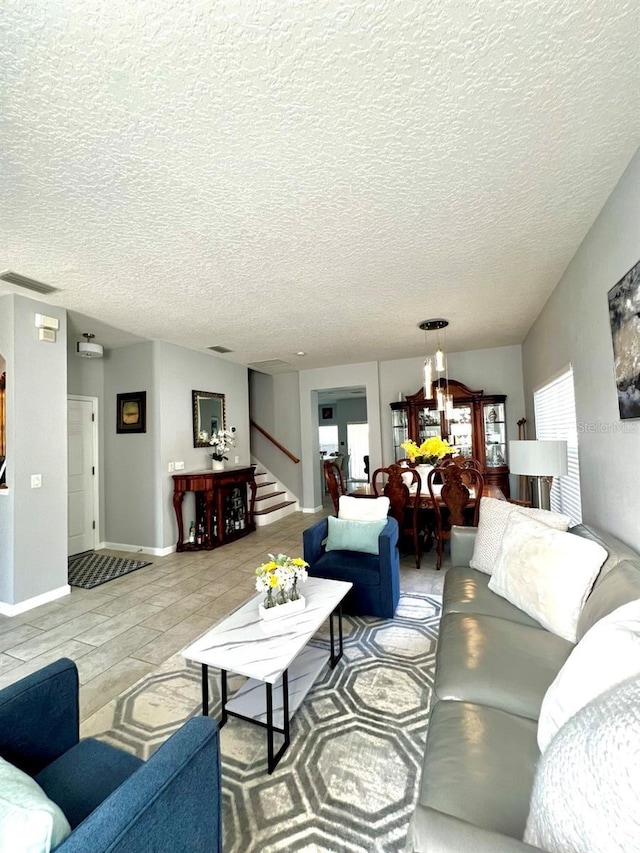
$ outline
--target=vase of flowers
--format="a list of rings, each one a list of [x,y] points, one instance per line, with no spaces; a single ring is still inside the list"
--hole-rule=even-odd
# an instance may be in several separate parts
[[[229,459],[225,454],[233,447],[235,447],[235,427],[230,430],[223,429],[211,434],[211,436],[205,439],[212,448],[210,455],[212,459],[212,470],[224,470],[224,462]]]
[[[269,561],[260,566],[255,570],[257,590],[266,594],[263,602],[259,604],[259,611],[262,619],[268,620],[303,610],[305,606],[305,600],[299,591],[299,586],[307,580],[308,575],[307,571],[308,565],[302,558],[292,558],[283,554],[274,555],[269,554]]]
[[[454,448],[445,440],[437,436],[432,436],[418,445],[412,440],[408,440],[402,443],[401,447],[406,453],[409,458],[420,475],[423,489],[426,489],[429,472],[447,455],[453,452]]]

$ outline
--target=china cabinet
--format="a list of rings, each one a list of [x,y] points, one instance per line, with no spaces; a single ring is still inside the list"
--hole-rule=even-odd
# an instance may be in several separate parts
[[[475,458],[480,463],[485,482],[499,487],[507,498],[509,497],[509,470],[507,462],[506,409],[506,395],[485,395],[482,390],[471,389],[462,383],[452,380],[439,379],[432,384],[432,397],[427,398],[423,387],[413,395],[407,395],[403,401],[391,403],[394,455],[396,460],[406,457],[406,452],[400,447],[405,440],[411,439],[420,444],[429,437],[438,436],[448,440],[456,449],[456,455]],[[436,395],[436,389],[446,387],[452,398],[452,404],[449,411],[438,411]]]
[[[255,530],[254,513],[256,487],[253,466],[233,466],[220,471],[206,471],[173,475],[174,489],[173,502],[178,528],[177,551],[212,549],[244,536]],[[195,516],[187,529],[188,533],[186,538],[182,507],[185,492],[195,492]]]

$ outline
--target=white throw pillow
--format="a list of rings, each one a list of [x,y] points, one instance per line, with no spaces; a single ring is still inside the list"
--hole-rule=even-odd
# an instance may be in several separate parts
[[[61,843],[71,832],[70,826],[61,809],[52,801],[46,795],[36,782],[27,774],[0,758],[0,853],[47,853]]]
[[[575,643],[577,639],[577,627],[579,616],[599,570],[607,557],[607,552],[598,544],[569,533],[559,531],[514,512],[509,518],[488,587],[534,618],[551,632]]]
[[[551,853],[640,853],[640,812],[637,805],[640,792],[640,679],[632,678],[606,691],[574,715],[559,731],[537,765],[524,841]]]
[[[509,518],[514,512],[541,522],[552,528],[567,532],[570,522],[569,516],[541,509],[521,507],[502,500],[492,498],[482,497],[480,503],[479,520],[472,558],[469,563],[471,567],[488,574],[492,573],[505,529]]]
[[[388,497],[383,496],[375,498],[359,498],[348,496],[340,496],[338,518],[350,520],[367,521],[376,521],[386,519],[389,511],[390,502]]]
[[[609,688],[632,676],[640,676],[640,600],[635,600],[620,607],[601,619],[587,632],[574,649],[545,694],[538,721],[538,744],[541,752],[545,752],[551,740],[564,723],[589,702]]]

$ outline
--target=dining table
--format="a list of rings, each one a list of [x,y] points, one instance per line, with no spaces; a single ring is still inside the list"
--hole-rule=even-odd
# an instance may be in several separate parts
[[[482,497],[489,497],[501,500],[506,501],[507,499],[500,487],[491,483],[485,483],[482,490]],[[374,498],[377,496],[371,484],[364,484],[348,492],[349,496],[361,498]],[[432,500],[429,491],[423,488],[420,493],[419,504],[421,508],[428,508],[432,506]],[[433,484],[433,490],[436,501],[440,502],[440,492],[443,484]],[[475,487],[472,486],[468,488],[470,492],[469,499],[470,506],[476,500]],[[412,496],[416,494],[416,485],[408,490]]]

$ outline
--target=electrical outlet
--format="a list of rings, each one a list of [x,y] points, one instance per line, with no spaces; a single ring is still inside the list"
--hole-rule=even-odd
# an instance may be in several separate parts
[[[41,488],[42,484],[42,474],[31,474],[31,488]]]
[[[234,458],[235,458],[235,464],[239,464],[240,460],[240,458],[237,454]]]
[[[185,466],[185,465],[184,461],[176,461],[175,464],[175,469],[176,471],[180,471],[184,470]]]
[[[175,466],[174,462],[169,462],[168,465],[168,471],[169,473],[173,473],[175,469]]]

